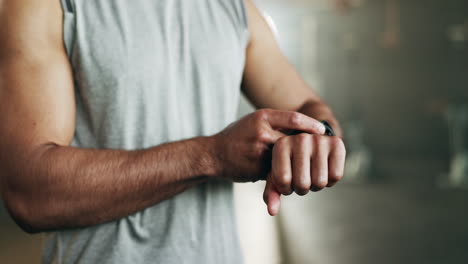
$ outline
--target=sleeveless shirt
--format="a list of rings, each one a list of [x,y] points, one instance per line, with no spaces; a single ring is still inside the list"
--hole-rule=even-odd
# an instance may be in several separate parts
[[[246,12],[243,0],[61,0],[64,16],[64,42],[73,71],[76,103],[76,127],[72,146],[85,148],[134,150],[156,146],[163,143],[199,136],[208,136],[220,131],[236,119],[237,108],[248,40]],[[43,263],[242,263],[242,256],[237,235],[233,202],[232,183],[215,181],[201,184],[160,203],[122,219],[90,227],[46,233],[43,254]]]

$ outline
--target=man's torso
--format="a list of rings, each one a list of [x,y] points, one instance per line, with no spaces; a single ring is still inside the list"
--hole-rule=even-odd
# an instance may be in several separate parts
[[[248,36],[247,23],[242,0],[68,0],[62,0],[64,11],[64,40],[74,73],[76,105],[76,130],[72,145],[77,147],[133,150],[150,147],[166,142],[216,133],[234,120],[236,115]],[[232,201],[232,185],[225,182],[210,182],[191,189],[173,198],[130,216],[113,222],[82,229],[50,233],[46,237],[43,262],[76,263],[214,263],[225,262],[240,263],[241,255],[236,234]]]

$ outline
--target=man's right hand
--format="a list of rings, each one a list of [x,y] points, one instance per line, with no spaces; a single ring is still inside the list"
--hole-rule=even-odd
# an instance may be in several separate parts
[[[266,178],[271,166],[271,153],[272,145],[280,138],[286,135],[280,131],[289,130],[298,130],[306,133],[323,135],[325,132],[325,128],[322,123],[312,118],[298,112],[282,111],[267,109],[262,109],[248,115],[227,127],[225,130],[213,136],[215,144],[215,155],[217,175],[221,177],[231,179],[237,182],[242,182],[255,181]]]

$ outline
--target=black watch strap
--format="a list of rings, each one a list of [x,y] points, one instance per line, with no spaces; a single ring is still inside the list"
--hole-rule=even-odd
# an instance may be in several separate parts
[[[326,121],[321,121],[321,122],[325,127],[326,128],[325,135],[331,136],[335,136],[336,135],[329,123]]]

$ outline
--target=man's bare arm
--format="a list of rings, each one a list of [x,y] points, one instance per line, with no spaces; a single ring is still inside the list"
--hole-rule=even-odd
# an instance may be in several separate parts
[[[243,90],[249,100],[258,108],[269,108],[300,112],[310,116],[318,120],[325,120],[329,122],[334,129],[337,135],[341,136],[342,134],[340,126],[330,108],[323,101],[305,82],[283,54],[279,48],[272,32],[265,20],[251,0],[245,0],[247,6],[249,22],[249,29],[251,37],[247,51],[247,59],[244,73]]]
[[[208,147],[211,141],[207,138],[200,138],[162,145],[152,149],[133,151],[78,149],[69,146],[74,133],[75,111],[73,77],[63,45],[62,34],[62,12],[58,1],[47,1],[7,0],[0,2],[0,104],[1,121],[0,130],[0,153],[1,189],[4,200],[12,215],[23,228],[29,231],[85,226],[104,222],[128,215],[174,195],[212,175],[214,169]]]
[[[260,110],[243,118],[219,133],[209,137],[200,137],[166,144],[143,150],[130,151],[118,150],[98,150],[70,147],[74,132],[75,120],[75,103],[72,71],[63,46],[62,33],[62,12],[58,1],[38,0],[2,0],[0,4],[0,82],[0,188],[3,200],[13,217],[24,230],[32,232],[80,227],[103,223],[124,217],[169,198],[198,183],[212,179],[224,179],[242,182],[253,181],[266,177],[265,161],[272,157],[269,148],[282,135],[278,129],[293,129],[319,134],[325,133],[323,125],[307,116],[293,112],[269,110]]]
[[[328,106],[306,84],[287,60],[280,50],[270,28],[251,0],[246,0],[249,22],[250,40],[247,51],[247,56],[243,82],[243,90],[252,103],[259,108],[268,107],[278,109],[300,112],[317,120],[325,120],[329,122],[338,136],[342,135],[339,124]],[[301,133],[296,135],[285,136],[276,141],[273,148],[271,172],[268,177],[264,193],[264,199],[268,206],[268,212],[272,215],[276,215],[280,207],[280,194],[288,195],[294,192],[300,195],[306,195],[310,190],[318,191],[325,187],[331,187],[342,178],[343,174],[346,151],[342,139],[338,137],[331,137],[307,133]]]

